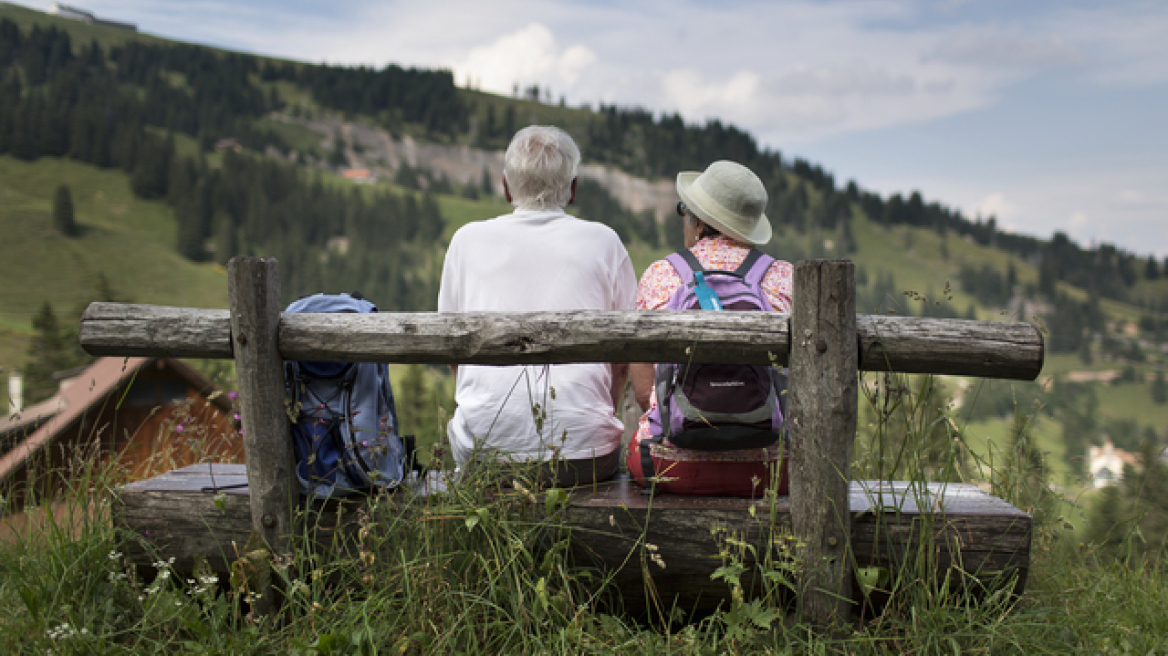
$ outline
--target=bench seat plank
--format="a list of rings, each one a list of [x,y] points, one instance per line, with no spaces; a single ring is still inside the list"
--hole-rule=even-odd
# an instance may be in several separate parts
[[[710,574],[723,562],[717,557],[731,535],[760,547],[771,541],[779,554],[784,546],[774,537],[790,530],[790,499],[780,496],[774,503],[740,498],[666,495],[646,496],[637,485],[625,477],[572,491],[565,518],[573,527],[578,561],[593,562],[611,573],[628,609],[643,609],[647,602],[646,570],[660,599],[680,598],[695,609],[724,600],[729,590],[724,582],[710,580]],[[857,566],[897,568],[924,563],[938,576],[954,569],[983,578],[1016,574],[1015,593],[1025,589],[1033,519],[1026,513],[970,484],[852,481],[849,497],[852,531],[851,547]],[[125,553],[140,562],[149,561],[148,546],[164,557],[176,557],[176,568],[189,568],[197,555],[206,558],[214,569],[226,570],[251,533],[247,488],[223,490],[219,496],[203,488],[247,483],[244,465],[194,465],[122,487],[115,496],[114,524],[139,539],[126,541]],[[639,553],[650,543],[666,568],[651,562],[643,569]],[[433,483],[440,488],[445,483],[439,471]],[[744,585],[756,584],[747,576]]]

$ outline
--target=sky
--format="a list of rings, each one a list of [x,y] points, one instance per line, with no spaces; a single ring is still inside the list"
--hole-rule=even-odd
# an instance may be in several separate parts
[[[510,96],[514,87],[537,84],[573,106],[602,103],[641,107],[699,123],[715,118],[748,130],[765,147],[821,165],[843,183],[853,178],[861,187],[886,194],[919,190],[925,198],[959,209],[969,218],[996,216],[1000,227],[1045,238],[1061,230],[1083,245],[1107,241],[1142,256],[1168,257],[1168,2],[1048,0],[894,0],[813,2],[776,0],[636,0],[585,2],[561,0],[332,0],[72,0],[101,17],[135,22],[141,31],[175,39],[318,63],[439,67],[453,70],[457,84]],[[42,10],[49,3],[20,2]]]

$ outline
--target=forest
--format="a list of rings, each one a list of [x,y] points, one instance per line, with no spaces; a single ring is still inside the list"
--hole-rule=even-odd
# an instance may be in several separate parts
[[[196,259],[206,257],[196,242],[227,231],[227,221],[240,234],[215,240],[225,247],[216,256],[274,247],[284,254],[298,246],[287,242],[291,229],[269,242],[255,239],[266,227],[262,218],[245,216],[247,209],[280,201],[270,195],[262,202],[245,200],[246,191],[221,192],[209,178],[172,197],[168,191],[171,167],[189,178],[208,175],[198,162],[170,166],[176,155],[164,135],[175,132],[196,138],[205,152],[220,138],[235,138],[258,151],[269,145],[288,151],[278,134],[253,127],[256,119],[283,106],[272,84],[280,81],[305,89],[319,106],[350,116],[363,116],[397,133],[409,126],[432,140],[449,142],[469,138],[475,101],[459,92],[449,71],[426,71],[389,65],[381,70],[284,62],[178,43],[145,44],[132,41],[105,51],[96,43],[74,44],[65,30],[35,26],[24,32],[10,19],[0,19],[0,151],[28,161],[44,156],[67,157],[105,167],[121,167],[132,174],[135,191],[144,197],[167,197],[174,205],[187,204],[179,250]],[[603,106],[586,113],[585,126],[574,135],[590,160],[612,165],[639,176],[669,176],[678,169],[699,169],[717,157],[738,160],[755,170],[765,182],[771,197],[768,213],[779,225],[839,234],[846,247],[850,240],[850,222],[857,209],[883,225],[925,227],[1014,253],[1038,266],[1042,275],[1038,291],[1055,299],[1057,282],[1066,282],[1108,299],[1137,302],[1153,310],[1168,306],[1168,299],[1129,298],[1139,273],[1154,279],[1168,264],[1151,257],[1144,259],[1109,244],[1083,249],[1060,232],[1049,241],[999,230],[993,217],[970,219],[938,202],[926,202],[919,192],[885,198],[860,188],[853,180],[842,186],[823,168],[799,158],[785,160],[779,152],[760,148],[752,135],[717,120],[688,125],[678,114],[656,116],[644,109]],[[498,118],[491,104],[484,126],[475,126],[476,146],[502,147],[516,126],[513,108]],[[329,237],[316,231],[304,238],[306,246],[323,246]],[[307,190],[319,207],[327,193]],[[822,195],[822,202],[812,203],[807,190]],[[376,276],[361,266],[356,278]],[[652,238],[651,230],[641,229],[640,236]],[[621,229],[628,235],[636,221]],[[310,180],[295,183],[312,188]],[[202,195],[198,209],[191,202]]]

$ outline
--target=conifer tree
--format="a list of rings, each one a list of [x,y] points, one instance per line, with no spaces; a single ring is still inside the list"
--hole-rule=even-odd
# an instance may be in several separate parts
[[[29,405],[47,399],[57,391],[58,383],[52,377],[54,373],[65,370],[77,365],[71,350],[67,333],[59,323],[50,302],[45,301],[41,309],[33,319],[34,332],[28,352],[28,359],[24,371],[24,384],[25,404]]]
[[[76,237],[79,233],[75,220],[74,206],[69,187],[63,184],[58,187],[54,196],[52,211],[53,227],[61,234],[67,237]]]

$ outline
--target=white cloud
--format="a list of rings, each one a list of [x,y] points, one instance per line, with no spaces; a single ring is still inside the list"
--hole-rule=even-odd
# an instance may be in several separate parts
[[[702,118],[752,113],[758,103],[761,77],[752,71],[739,71],[722,80],[709,80],[697,69],[687,68],[669,71],[662,78],[661,85],[666,103],[677,107],[683,115],[693,118]]]
[[[508,95],[516,84],[523,86],[532,83],[570,86],[575,83],[583,72],[597,60],[596,54],[586,47],[576,44],[563,51],[551,30],[540,23],[532,23],[515,31],[499,37],[489,44],[471,49],[466,57],[453,66],[456,79],[463,83],[469,80],[477,82],[476,86],[483,90]]]
[[[982,66],[1005,69],[1032,69],[1063,65],[1081,64],[1086,57],[1064,37],[1055,35],[1002,33],[992,26],[956,35],[942,42],[931,52],[925,55],[926,59],[933,59],[963,65]]]
[[[987,218],[991,216],[999,217],[999,219],[1012,217],[1018,210],[1018,207],[1006,199],[1004,194],[998,190],[984,197],[977,205],[974,211],[975,215]]]

